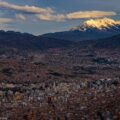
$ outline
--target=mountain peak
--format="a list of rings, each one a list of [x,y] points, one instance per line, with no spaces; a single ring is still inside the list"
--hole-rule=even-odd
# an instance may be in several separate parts
[[[92,19],[85,21],[82,25],[75,27],[70,30],[74,30],[85,31],[89,28],[94,28],[100,30],[108,29],[109,28],[113,27],[117,28],[117,26],[120,26],[120,21],[116,21],[112,19],[106,18],[102,18],[104,19]]]
[[[114,20],[108,18],[105,18],[101,19],[91,19],[84,22],[83,24],[73,28],[67,31],[58,32],[49,34],[48,34],[43,35],[49,38],[55,38],[65,40],[76,41],[91,40],[100,39],[109,37],[120,34],[120,21]]]

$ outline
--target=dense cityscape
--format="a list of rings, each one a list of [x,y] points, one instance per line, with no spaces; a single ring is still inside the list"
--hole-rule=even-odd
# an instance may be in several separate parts
[[[36,119],[45,120],[53,120],[57,120],[61,119],[66,120],[76,120],[81,118],[81,120],[98,119],[102,120],[106,119],[113,119],[117,120],[120,119],[120,115],[119,111],[120,109],[119,105],[120,95],[119,91],[120,87],[120,71],[119,50],[109,51],[104,52],[99,49],[93,52],[87,49],[79,48],[75,48],[71,49],[52,49],[45,52],[30,54],[25,56],[19,55],[14,55],[10,57],[9,54],[5,55],[5,54],[1,55],[0,62],[0,96],[1,116],[5,116],[12,120],[15,119],[19,120],[23,119],[27,120],[31,119],[38,120]]]

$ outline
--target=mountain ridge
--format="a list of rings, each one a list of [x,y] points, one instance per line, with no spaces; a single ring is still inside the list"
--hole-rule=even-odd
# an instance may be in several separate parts
[[[120,31],[118,30],[117,34],[112,34],[113,32],[114,31],[110,32],[110,37],[107,31],[106,35],[102,36],[106,32],[102,33],[100,31],[102,30],[98,30],[95,28],[88,32],[88,29],[86,33],[86,31],[73,30],[75,31],[69,30],[71,31],[61,32],[57,33],[57,37],[51,36],[49,36],[50,32],[47,36],[47,34],[39,36],[32,35],[32,34],[16,32],[12,31],[6,31],[0,30],[0,51],[2,51],[4,49],[16,49],[20,51],[34,51],[47,50],[51,48],[64,48],[73,46],[73,47],[81,45],[80,46],[92,45],[92,47],[103,48],[116,48],[120,47]],[[110,20],[112,24],[111,25],[118,25],[118,22],[116,22],[117,24],[114,23],[115,21]],[[105,23],[101,23],[103,27],[103,25]],[[69,37],[65,37],[66,34]],[[100,34],[102,37],[99,38]],[[110,28],[112,28],[111,27],[109,24]]]
[[[56,48],[60,47],[58,48],[66,47],[72,44],[73,44],[73,42],[65,40],[54,39],[41,36],[35,36],[31,34],[17,32],[11,31],[6,31],[8,32],[1,30],[0,33],[0,48],[16,48],[22,51],[27,50],[45,50],[51,48]]]
[[[115,35],[120,34],[120,21],[116,21],[108,18],[105,18],[101,19],[94,19],[94,20],[92,19],[84,22],[83,24],[76,27],[71,28],[70,30],[66,31],[51,33],[45,34],[41,36],[43,36],[51,38],[57,38],[67,40],[73,41],[75,42],[85,40],[98,39],[102,38],[111,37]]]

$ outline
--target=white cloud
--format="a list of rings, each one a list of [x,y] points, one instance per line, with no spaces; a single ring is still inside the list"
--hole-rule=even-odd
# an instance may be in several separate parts
[[[0,24],[10,23],[13,22],[13,19],[7,18],[0,18]]]
[[[26,20],[26,17],[24,15],[20,14],[16,14],[16,19],[19,20]]]
[[[67,19],[82,19],[95,18],[101,18],[102,17],[113,16],[117,14],[114,12],[98,11],[79,11],[77,12],[70,13],[66,15],[67,17]]]
[[[0,17],[0,29],[5,30],[6,30],[10,29],[9,24],[15,21],[13,20],[15,19],[7,18]],[[2,15],[1,14],[1,16],[2,16]]]
[[[13,19],[7,18],[0,18],[0,29],[4,30],[8,30],[12,29],[8,27],[8,24],[14,21]]]
[[[52,21],[59,21],[57,22],[62,21],[74,19],[83,19],[96,18],[100,18],[109,16],[113,16],[117,14],[115,12],[111,12],[99,11],[77,11],[79,12],[74,12],[66,14],[56,14],[58,15],[54,14],[56,15],[50,14],[37,14],[36,16],[39,20]]]
[[[7,3],[9,2],[5,2],[1,1],[0,3],[0,7],[9,9],[14,10],[15,10],[26,13],[31,13],[35,14],[48,13],[46,14],[50,13],[54,13],[54,11],[50,8],[42,8],[34,6],[29,6],[27,5],[23,6]]]
[[[12,4],[7,2],[0,1],[0,8],[4,8],[10,10],[8,11],[13,10],[14,10],[20,13],[17,14],[16,12],[16,18],[20,20],[26,20],[26,12],[29,15],[35,15],[35,19],[36,18],[40,20],[49,21],[56,21],[58,22],[67,20],[78,19],[82,19],[97,18],[101,18],[111,16],[117,15],[115,14],[118,14],[112,11],[107,11],[109,12],[105,11],[78,11],[69,13],[57,14],[58,13],[51,8],[44,8],[33,6],[24,5],[24,6]]]
[[[61,21],[65,21],[65,17],[66,19],[65,15],[61,14],[56,15],[48,14],[37,14],[36,16],[39,20],[50,21],[55,21],[60,22]]]

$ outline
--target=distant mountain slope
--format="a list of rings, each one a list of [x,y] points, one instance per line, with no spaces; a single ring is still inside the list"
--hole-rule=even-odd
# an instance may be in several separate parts
[[[66,47],[72,44],[74,43],[69,41],[63,40],[62,40],[51,38],[43,37],[35,36],[30,34],[24,33],[15,32],[11,31],[6,32],[4,31],[0,31],[0,47],[1,49],[6,48],[15,48],[21,50],[44,50],[50,48],[57,48]]]
[[[95,48],[100,49],[112,49],[110,50],[116,49],[120,49],[120,34],[118,35],[117,35],[110,37],[102,39],[90,40],[82,41],[76,42],[78,43],[74,46],[78,47],[87,48],[85,47],[89,48],[87,47],[94,49],[94,48],[97,49]]]
[[[112,49],[120,48],[120,34],[109,38],[103,39],[96,41],[95,42],[93,46],[93,47],[97,48],[101,48]]]
[[[41,36],[52,38],[63,39],[65,40],[76,41],[74,42],[78,41],[87,40],[96,39],[110,37],[114,35],[120,34],[120,23],[119,21],[115,21],[111,19],[105,18],[103,19],[98,19],[94,20],[92,19],[85,22],[81,25],[73,28],[68,31],[61,32],[51,33],[45,34]]]
[[[94,48],[111,48],[111,49],[120,47],[120,30],[119,21],[114,21],[110,19],[103,19],[99,20],[92,20],[85,22],[83,26],[80,26],[73,28],[69,31],[52,34],[48,34],[40,36],[36,36],[29,34],[25,33],[21,33],[12,31],[8,31],[6,32],[1,30],[0,33],[0,53],[3,49],[7,49],[9,52],[9,49],[16,49],[22,51],[33,51],[46,50],[50,48],[56,48],[73,47],[77,47],[81,46],[84,47],[88,47],[90,46]]]

